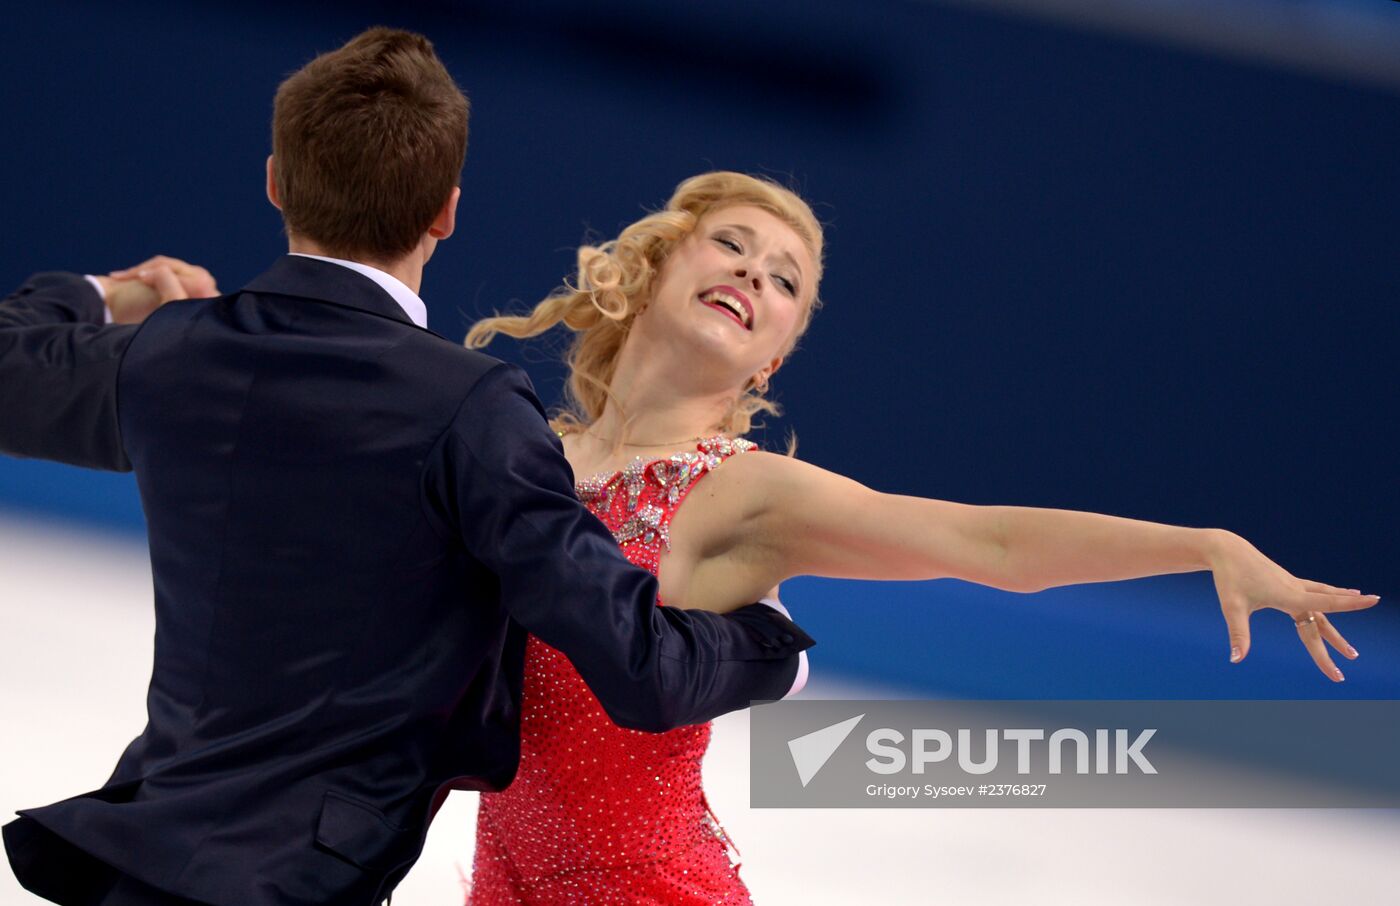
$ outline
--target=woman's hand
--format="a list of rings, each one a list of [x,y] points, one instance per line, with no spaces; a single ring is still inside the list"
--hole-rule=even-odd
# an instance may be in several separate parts
[[[167,256],[156,256],[139,265],[96,278],[103,287],[107,304],[113,315],[114,324],[138,324],[156,309],[167,302],[191,298],[205,298],[219,295],[218,287],[212,275],[204,268]]]
[[[1208,558],[1229,634],[1232,662],[1240,662],[1247,654],[1250,646],[1249,617],[1254,611],[1268,607],[1284,611],[1294,620],[1301,640],[1320,670],[1335,682],[1343,681],[1343,676],[1327,652],[1324,640],[1352,660],[1358,655],[1328,620],[1325,613],[1366,609],[1377,604],[1379,597],[1294,577],[1261,553],[1246,540],[1232,533],[1220,532]]]

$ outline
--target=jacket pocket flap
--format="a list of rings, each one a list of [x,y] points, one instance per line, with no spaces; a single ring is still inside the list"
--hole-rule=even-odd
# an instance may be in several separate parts
[[[407,831],[390,822],[379,810],[369,805],[332,791],[325,793],[316,831],[315,842],[359,867],[372,870],[387,870],[402,861],[401,844],[408,835]]]

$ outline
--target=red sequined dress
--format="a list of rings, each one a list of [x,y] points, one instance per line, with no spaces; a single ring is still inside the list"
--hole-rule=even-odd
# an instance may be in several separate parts
[[[469,906],[508,904],[749,904],[751,900],[731,856],[732,845],[708,806],[701,784],[701,762],[712,735],[709,723],[655,734],[615,726],[565,655],[531,636],[527,644],[522,712],[522,746],[518,774],[506,791],[481,795],[471,890],[468,895]],[[698,480],[730,456],[754,448],[748,441],[718,437],[701,441],[695,451],[650,461],[636,460],[621,471],[581,481],[576,488],[582,502],[610,528],[628,559],[656,574],[661,553],[669,547],[669,525],[678,508]]]

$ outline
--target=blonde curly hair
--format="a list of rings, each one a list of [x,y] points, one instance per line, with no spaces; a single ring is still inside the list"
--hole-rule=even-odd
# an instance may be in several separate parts
[[[683,180],[663,209],[649,214],[625,228],[615,240],[580,247],[577,256],[577,274],[524,315],[498,315],[477,321],[469,330],[464,343],[470,348],[483,348],[501,333],[521,340],[537,336],[562,323],[576,334],[564,359],[570,370],[565,406],[550,423],[556,430],[566,433],[584,429],[599,418],[610,399],[617,406],[610,389],[620,351],[636,315],[650,297],[653,281],[663,261],[708,211],[744,204],[769,212],[793,229],[804,243],[816,267],[812,304],[804,308],[784,355],[793,349],[820,303],[815,291],[822,273],[823,229],[805,200],[770,179],[729,171],[712,171]],[[757,413],[779,414],[779,407],[750,382],[736,398],[719,431],[735,437],[749,432]]]

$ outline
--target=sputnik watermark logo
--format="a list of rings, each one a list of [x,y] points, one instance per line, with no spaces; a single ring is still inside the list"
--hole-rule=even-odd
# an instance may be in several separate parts
[[[1046,740],[1046,731],[1036,728],[986,729],[981,761],[972,758],[973,740],[970,730],[958,729],[954,735],[940,728],[914,728],[907,738],[900,730],[882,726],[866,734],[867,769],[879,774],[899,774],[909,767],[914,774],[924,774],[929,764],[945,761],[955,754],[959,770],[969,774],[987,774],[997,770],[1000,741],[1015,743],[1017,774],[1031,774],[1032,742]],[[1070,770],[1080,774],[1129,773],[1130,766],[1145,774],[1157,774],[1157,769],[1145,756],[1143,749],[1157,729],[1148,727],[1131,739],[1126,729],[1094,730],[1095,747],[1087,734],[1077,729],[1063,728],[1050,733],[1046,750],[1049,774],[1061,774],[1064,768],[1062,753],[1067,743],[1075,755]],[[789,740],[787,745],[803,788],[807,786],[866,715],[862,714]],[[912,752],[907,758],[901,747],[908,738]],[[1089,765],[1089,748],[1095,749],[1094,768]],[[1116,756],[1111,767],[1109,760],[1110,751]]]
[[[865,715],[865,713],[823,728],[788,741],[787,745],[800,780],[804,788],[828,761]]]
[[[870,701],[806,701],[768,703],[750,710],[751,804],[756,807],[1307,807],[1400,808],[1400,701]]]
[[[1146,756],[1144,748],[1156,733],[1156,728],[1145,728],[1132,737],[1127,729],[1094,729],[1092,743],[1089,734],[1075,728],[1060,728],[1048,733],[1048,743],[1042,748],[1033,745],[1047,739],[1047,731],[1041,728],[989,729],[983,731],[982,758],[977,760],[973,750],[977,747],[971,730],[962,727],[952,734],[941,728],[914,728],[909,735],[911,754],[907,758],[902,747],[906,740],[905,734],[897,729],[886,727],[871,731],[866,741],[871,758],[865,763],[869,769],[879,774],[897,774],[905,771],[908,764],[914,774],[923,774],[930,764],[947,761],[955,754],[958,768],[964,773],[978,775],[993,773],[999,765],[1001,742],[1014,743],[1016,750],[1016,774],[1027,775],[1038,769],[1032,758],[1044,755],[1050,775],[1066,772],[1065,765],[1073,759],[1067,770],[1080,774],[1127,774],[1133,768],[1144,774],[1157,774],[1157,769]],[[1090,767],[1090,749],[1094,752],[1094,768]],[[1110,766],[1110,754],[1115,756]]]

